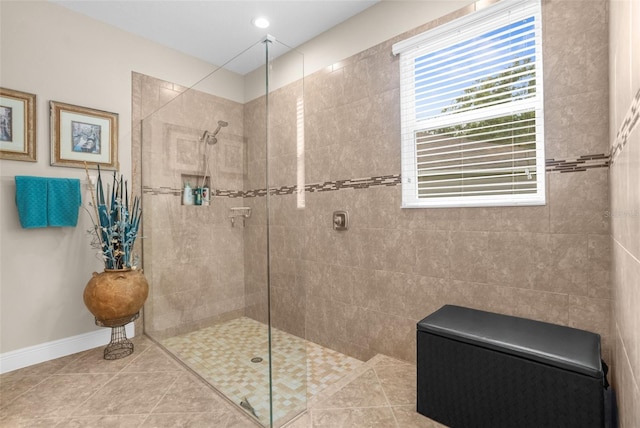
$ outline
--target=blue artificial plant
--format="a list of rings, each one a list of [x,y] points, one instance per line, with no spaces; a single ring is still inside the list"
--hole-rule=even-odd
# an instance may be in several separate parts
[[[139,196],[129,199],[128,184],[121,174],[119,179],[116,172],[113,173],[113,186],[107,186],[106,198],[100,170],[98,165],[98,174],[93,204],[95,208],[96,218],[94,222],[95,246],[99,248],[105,265],[105,269],[120,269],[131,268],[135,263],[133,259],[133,247],[139,231],[142,213]]]

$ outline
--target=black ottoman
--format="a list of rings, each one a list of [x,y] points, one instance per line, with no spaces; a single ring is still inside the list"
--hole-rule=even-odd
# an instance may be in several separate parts
[[[522,318],[503,315],[456,306],[446,305],[417,324],[417,412],[450,427],[531,428],[557,428],[564,427],[587,428],[604,427],[604,388],[605,378],[601,362],[600,335],[581,330]]]

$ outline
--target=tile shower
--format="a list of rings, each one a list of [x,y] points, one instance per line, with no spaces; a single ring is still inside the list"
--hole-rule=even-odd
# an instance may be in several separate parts
[[[181,95],[142,123],[142,134],[154,141],[151,147],[134,139],[134,160],[140,167],[146,209],[144,261],[152,292],[145,309],[145,329],[154,339],[163,340],[244,317],[264,323],[270,320],[275,329],[364,361],[380,353],[411,362],[415,360],[415,322],[444,304],[455,304],[562,324],[601,333],[605,361],[611,357],[609,255],[611,244],[608,210],[607,32],[606,1],[592,1],[587,9],[574,1],[543,2],[547,180],[547,205],[536,207],[400,210],[400,127],[397,59],[390,54],[392,43],[475,10],[475,4],[325,68],[270,94],[269,186],[271,190],[267,217],[265,176],[264,101],[259,98],[242,104],[134,73],[134,117],[144,118],[175,97]],[[210,207],[181,207],[182,177],[201,175],[205,147],[197,142],[204,129],[213,129],[219,119],[228,122],[210,156],[212,199]],[[228,217],[230,207],[251,206],[253,214],[244,227],[231,227]],[[331,229],[331,213],[336,210],[348,210],[352,227],[342,234]],[[296,101],[304,92],[304,153],[297,144]],[[299,163],[304,158],[304,209],[300,208]],[[266,219],[269,223],[269,264],[267,260]],[[265,285],[267,270],[271,278],[269,290]]]
[[[269,302],[270,295],[275,295],[281,277],[273,269],[274,262],[269,260],[268,241],[267,212],[267,137],[278,143],[269,144],[269,150],[280,151],[296,150],[295,133],[299,126],[297,110],[302,104],[302,84],[293,84],[284,91],[273,91],[245,105],[208,94],[195,88],[186,89],[142,75],[134,75],[141,109],[141,176],[146,230],[143,245],[144,267],[149,279],[158,285],[150,294],[145,315],[145,332],[173,353],[236,404],[241,405],[263,425],[280,425],[305,409],[309,383],[313,383],[312,363],[308,356],[314,346],[305,342],[304,313],[294,306],[279,307]],[[210,205],[185,205],[181,193],[187,182],[193,188],[206,185],[212,189]],[[334,364],[326,365],[339,373],[342,363],[349,365],[357,360],[330,350],[321,350],[320,354],[335,353]],[[288,331],[277,330],[277,320],[296,318],[295,327]],[[206,132],[216,135],[217,141],[205,141]],[[207,79],[214,80],[219,77],[215,72]],[[241,211],[247,216],[232,217]],[[216,133],[221,122],[227,124]]]

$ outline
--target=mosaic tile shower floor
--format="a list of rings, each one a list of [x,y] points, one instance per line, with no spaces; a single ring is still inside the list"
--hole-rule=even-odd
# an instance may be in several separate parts
[[[262,425],[269,425],[269,381],[268,330],[266,325],[246,317],[243,317],[161,341],[165,347],[236,404],[248,400]],[[287,419],[306,408],[306,402],[363,364],[363,362],[276,329],[272,329],[273,422]],[[255,357],[261,358],[261,362],[251,362]]]

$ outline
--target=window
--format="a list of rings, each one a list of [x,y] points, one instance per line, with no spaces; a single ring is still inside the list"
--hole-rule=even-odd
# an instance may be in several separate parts
[[[504,0],[494,5],[394,45],[393,52],[400,55],[402,138],[402,181],[403,207],[501,206],[508,205],[541,205],[545,203],[545,177],[540,7],[539,0]]]

